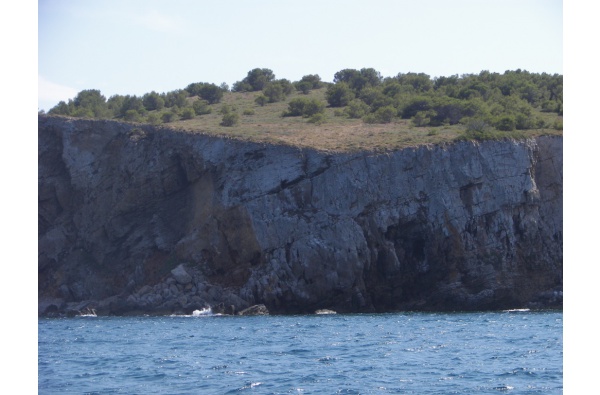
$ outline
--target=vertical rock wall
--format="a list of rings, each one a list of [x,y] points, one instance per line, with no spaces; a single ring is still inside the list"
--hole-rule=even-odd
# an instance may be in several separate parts
[[[464,310],[521,307],[560,307],[562,303],[562,138],[548,137],[516,141],[463,142],[441,146],[412,148],[383,154],[368,152],[335,154],[284,146],[261,144],[107,121],[92,121],[39,117],[39,285],[40,311],[94,302],[108,313],[189,311],[207,305],[224,305],[239,309],[262,302],[274,313],[301,313],[327,307],[341,312],[415,310]],[[182,264],[193,280],[183,285],[175,280],[171,271]]]

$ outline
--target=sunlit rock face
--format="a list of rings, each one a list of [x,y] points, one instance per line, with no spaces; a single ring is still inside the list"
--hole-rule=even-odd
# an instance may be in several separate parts
[[[95,306],[99,313],[118,314],[186,312],[218,305],[233,312],[261,303],[272,313],[311,313],[319,309],[331,309],[339,313],[411,310],[460,310],[562,307],[562,137],[543,137],[518,141],[461,142],[386,152],[331,153],[302,148],[246,142],[160,128],[107,121],[39,117],[38,192],[38,266],[40,313],[61,311],[75,306]],[[187,274],[185,283],[174,279],[173,270]]]

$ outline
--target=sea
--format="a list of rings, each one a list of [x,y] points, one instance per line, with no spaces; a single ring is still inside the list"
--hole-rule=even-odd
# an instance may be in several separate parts
[[[96,317],[92,314],[73,318],[38,318],[38,394],[421,394],[563,394],[563,312],[512,310],[496,312],[444,313],[338,314],[284,316],[218,316],[205,309],[189,316]]]

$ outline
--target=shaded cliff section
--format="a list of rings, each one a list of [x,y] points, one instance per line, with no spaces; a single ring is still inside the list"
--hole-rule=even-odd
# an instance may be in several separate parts
[[[457,142],[453,144],[413,148],[387,153],[328,153],[310,149],[246,142],[143,125],[40,116],[38,126],[38,306],[40,315],[72,314],[90,308],[107,315],[188,313],[209,306],[224,312],[234,312],[256,304],[265,304],[272,313],[307,313],[323,308],[340,312],[439,311],[525,308],[562,308],[562,137],[542,137],[519,141]]]

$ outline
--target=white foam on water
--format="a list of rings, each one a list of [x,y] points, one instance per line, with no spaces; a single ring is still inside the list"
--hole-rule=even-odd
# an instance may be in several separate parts
[[[191,315],[183,314],[172,314],[168,316],[172,317],[202,317],[215,316],[212,311],[213,310],[209,307],[198,310],[194,310]]]
[[[97,315],[95,309],[91,309],[89,308],[84,311],[85,312],[80,312],[79,317],[97,317]]]
[[[208,316],[213,315],[212,311],[213,310],[209,307],[198,310],[194,310],[192,314],[193,317]]]

